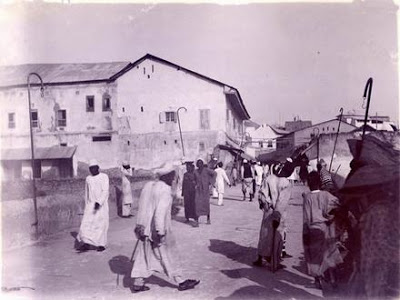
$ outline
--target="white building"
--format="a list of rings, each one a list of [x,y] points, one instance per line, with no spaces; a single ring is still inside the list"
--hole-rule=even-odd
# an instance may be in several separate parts
[[[19,174],[18,169],[21,162],[27,163],[31,157],[19,157],[19,162],[9,155],[11,149],[30,149],[29,128],[29,115],[26,77],[31,72],[36,72],[42,77],[45,85],[44,97],[41,99],[39,84],[34,84],[31,89],[32,101],[32,122],[35,148],[45,148],[76,147],[76,151],[69,151],[73,172],[76,176],[81,162],[86,164],[90,158],[98,159],[102,168],[116,167],[124,160],[128,160],[136,168],[153,167],[169,159],[182,159],[183,153],[180,137],[177,111],[181,107],[179,114],[185,157],[189,159],[194,159],[200,156],[208,160],[212,154],[227,162],[232,158],[228,151],[219,151],[218,145],[233,147],[240,146],[243,131],[242,124],[249,116],[238,90],[233,87],[154,56],[148,54],[133,63],[126,62],[87,64],[47,64],[8,66],[0,67],[0,100],[2,104],[2,120],[0,136],[2,152],[6,154],[2,158],[3,176],[13,169],[12,173]],[[43,177],[41,167],[36,176]],[[32,75],[31,82],[39,82]]]
[[[367,124],[376,130],[385,131],[398,131],[398,129],[395,123],[396,122],[390,121],[390,120],[389,116],[372,115],[370,114],[367,118],[366,126]],[[348,112],[350,113],[344,114],[343,113],[342,120],[348,123],[357,127],[360,127],[364,125],[364,123],[365,115],[358,113],[352,112]],[[340,115],[339,115],[335,117],[337,117],[338,120],[340,117]]]
[[[251,138],[247,140],[245,145],[246,149],[246,153],[253,153],[254,158],[255,157],[263,153],[271,152],[276,150],[276,144],[277,138],[284,135],[288,133],[287,131],[279,129],[267,124],[262,124],[250,134]]]

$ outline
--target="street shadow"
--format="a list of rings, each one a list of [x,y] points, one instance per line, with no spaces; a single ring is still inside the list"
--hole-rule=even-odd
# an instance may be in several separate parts
[[[240,279],[245,278],[258,284],[258,286],[253,285],[240,288],[226,298],[216,298],[219,299],[257,299],[259,298],[284,299],[292,298],[315,299],[319,297],[310,293],[303,289],[293,286],[309,286],[311,282],[309,278],[303,277],[284,269],[279,270],[274,273],[270,272],[267,267],[253,267],[252,262],[256,257],[256,249],[252,247],[248,247],[237,244],[231,241],[224,241],[211,238],[209,247],[210,251],[224,255],[234,261],[250,266],[245,268],[221,270],[222,273],[231,278],[236,279]]]
[[[126,288],[130,288],[132,285],[132,280],[130,276],[132,268],[133,265],[131,261],[127,256],[119,255],[118,255],[109,260],[109,265],[111,272],[117,275],[116,280],[116,285],[118,286],[122,284],[122,286]]]
[[[224,197],[224,200],[233,201],[244,202],[246,201],[243,201],[243,198],[226,197]]]
[[[160,286],[160,287],[164,287],[177,288],[177,287],[178,286],[174,285],[168,281],[161,278],[157,276],[153,275],[147,279],[146,282],[146,283]]]
[[[74,231],[71,231],[70,234],[74,239],[74,249],[78,249],[81,244],[77,239],[78,232]]]
[[[298,265],[292,265],[293,268],[303,274],[308,275],[307,269],[307,265],[306,262],[304,258],[304,256],[299,256],[299,261]],[[302,255],[304,254],[302,253],[301,253]]]

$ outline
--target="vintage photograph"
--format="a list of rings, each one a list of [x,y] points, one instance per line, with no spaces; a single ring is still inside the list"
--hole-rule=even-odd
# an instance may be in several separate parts
[[[2,0],[0,4],[0,66],[1,298],[34,300],[177,299],[204,300],[241,299],[400,299],[399,187],[400,183],[399,82],[399,58],[400,0],[229,0],[180,1],[44,0]]]

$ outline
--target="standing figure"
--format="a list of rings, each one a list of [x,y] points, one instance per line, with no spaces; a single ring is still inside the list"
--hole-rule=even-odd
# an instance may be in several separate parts
[[[199,227],[198,218],[201,216],[207,216],[207,224],[211,224],[210,217],[210,187],[214,185],[216,177],[216,172],[205,167],[204,166],[204,162],[202,159],[198,159],[196,163],[197,168],[194,173],[196,182],[195,202],[196,210],[196,218],[197,216],[195,227]]]
[[[77,236],[77,240],[81,245],[77,248],[78,252],[84,252],[90,250],[104,251],[107,241],[107,235],[109,224],[109,208],[108,204],[109,192],[109,179],[107,175],[99,172],[99,165],[96,160],[92,159],[89,164],[90,175],[86,177],[85,188],[85,208],[79,232]]]
[[[264,257],[268,262],[272,262],[272,269],[275,270],[278,266],[282,256],[286,255],[285,247],[286,237],[286,231],[287,209],[291,195],[290,183],[288,179],[283,177],[278,177],[273,173],[271,173],[265,181],[265,190],[264,188],[260,191],[259,196],[260,209],[263,210],[263,217],[260,232],[258,247],[258,259],[253,264],[257,266],[262,266]],[[277,168],[276,168],[273,172],[277,172]]]
[[[135,233],[138,240],[133,254],[134,260],[131,276],[134,280],[132,290],[134,293],[150,290],[145,284],[145,278],[149,277],[156,271],[164,273],[178,284],[178,290],[181,291],[194,288],[200,281],[191,279],[183,280],[180,272],[178,268],[178,261],[177,256],[178,251],[171,227],[171,211],[173,198],[171,186],[176,179],[176,173],[172,164],[166,164],[155,172],[160,176],[158,180],[154,180],[147,183],[143,188],[138,204],[138,210]]]
[[[256,186],[256,190],[259,191],[261,187],[263,178],[263,166],[262,168],[260,161],[259,163],[258,161],[254,167],[255,182]]]
[[[182,195],[184,199],[184,203],[185,217],[188,223],[190,218],[197,220],[195,201],[195,197],[196,193],[195,189],[196,185],[196,181],[194,173],[195,168],[193,164],[191,163],[186,163],[187,172],[184,174],[183,178],[182,191]]]
[[[243,164],[241,167],[242,188],[243,198],[243,202],[244,200],[245,202],[246,198],[247,191],[249,191],[249,201],[252,201],[254,196],[253,191],[253,179],[254,173],[253,175],[253,170],[250,163],[245,159],[243,160]]]
[[[314,171],[309,174],[307,181],[311,192],[303,193],[303,238],[304,254],[309,274],[315,278],[315,284],[317,288],[322,288],[321,281],[324,277],[324,273],[328,270],[343,262],[343,260],[337,246],[337,238],[336,240],[333,220],[334,216],[332,212],[339,207],[338,199],[326,191],[319,191],[320,181],[319,174]],[[330,271],[331,283],[334,283],[333,273]]]
[[[223,167],[223,163],[221,162],[220,161],[217,165],[217,168],[215,169],[216,175],[216,188],[218,195],[218,205],[221,206],[223,205],[224,183],[225,180],[230,187],[231,185],[229,179],[225,171],[222,167]]]
[[[232,177],[232,185],[235,186],[236,186],[236,183],[238,179],[238,173],[237,168],[236,164],[237,165],[236,161],[235,161],[233,166],[231,175]]]
[[[317,169],[319,173],[321,186],[320,184],[320,189],[323,190],[327,191],[331,193],[335,193],[336,191],[330,172],[326,169],[327,167],[327,163],[322,159],[320,159],[318,164],[317,165]]]
[[[131,184],[127,176],[132,176],[132,171],[128,162],[124,162],[121,169],[122,173],[122,203],[122,209],[121,216],[124,217],[131,217],[131,208],[133,201],[132,193]]]

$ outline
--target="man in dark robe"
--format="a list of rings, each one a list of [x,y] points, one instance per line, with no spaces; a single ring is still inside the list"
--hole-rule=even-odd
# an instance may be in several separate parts
[[[182,196],[184,197],[184,201],[185,217],[188,223],[190,218],[197,220],[198,220],[196,213],[195,198],[196,191],[195,193],[196,181],[194,172],[195,168],[192,162],[186,164],[187,172],[184,174],[182,188]]]
[[[197,168],[194,172],[196,184],[195,191],[195,203],[197,220],[196,221],[195,227],[199,227],[198,221],[199,216],[207,216],[207,224],[211,224],[210,217],[210,186],[214,185],[216,177],[216,172],[204,166],[204,162],[202,159],[198,159],[196,163]]]

